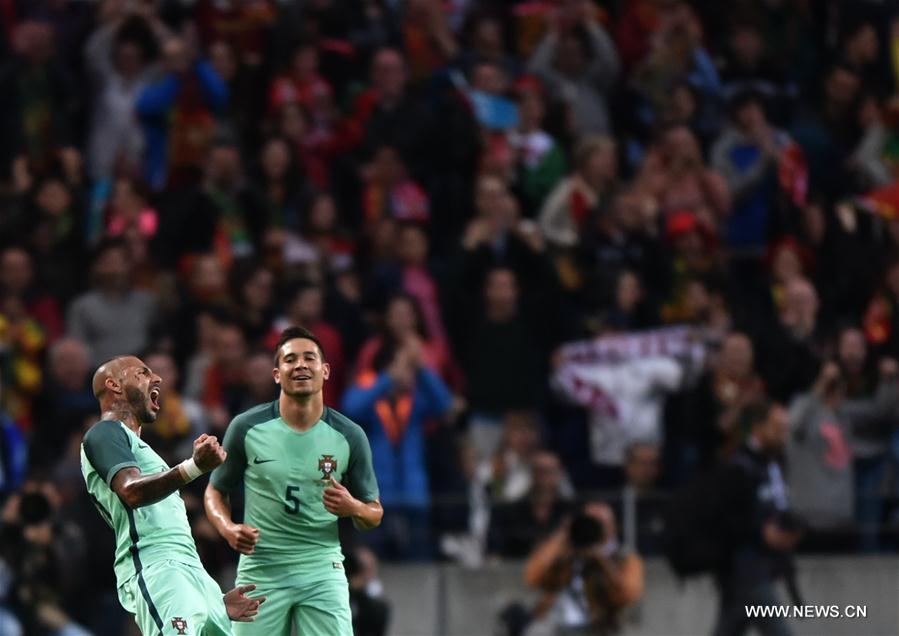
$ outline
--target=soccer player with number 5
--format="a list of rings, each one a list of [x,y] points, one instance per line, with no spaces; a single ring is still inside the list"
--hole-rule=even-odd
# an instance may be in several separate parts
[[[275,351],[274,381],[281,386],[280,399],[250,409],[233,419],[222,442],[228,458],[213,472],[204,498],[209,519],[233,549],[241,553],[236,580],[256,582],[258,591],[267,597],[266,609],[255,622],[234,625],[235,636],[289,636],[293,624],[302,635],[353,636],[348,587],[338,535],[338,517],[351,517],[358,530],[378,527],[383,516],[368,440],[361,428],[338,412],[324,406],[322,388],[331,371],[315,334],[297,326],[284,330]],[[243,482],[245,489],[244,524],[232,519],[229,497]]]

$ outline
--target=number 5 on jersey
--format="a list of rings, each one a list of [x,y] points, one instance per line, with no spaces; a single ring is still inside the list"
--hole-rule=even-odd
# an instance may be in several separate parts
[[[287,485],[285,497],[286,498],[285,507],[286,512],[290,514],[297,514],[300,504],[299,499],[293,494],[301,489],[297,486]]]

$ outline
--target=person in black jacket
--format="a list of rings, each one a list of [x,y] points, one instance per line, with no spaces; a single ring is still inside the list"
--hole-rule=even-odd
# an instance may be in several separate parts
[[[725,510],[722,515],[725,556],[715,576],[720,595],[719,612],[713,636],[731,636],[744,634],[752,623],[764,636],[783,636],[792,633],[783,618],[749,618],[746,606],[758,605],[773,606],[779,603],[774,581],[788,572],[791,564],[790,555],[801,535],[799,524],[790,511],[784,463],[782,454],[789,434],[788,412],[780,403],[760,402],[747,413],[752,427],[748,438],[723,470],[720,483]]]

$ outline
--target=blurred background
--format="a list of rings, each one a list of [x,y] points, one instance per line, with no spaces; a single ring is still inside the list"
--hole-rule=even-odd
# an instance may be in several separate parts
[[[726,4],[705,0],[0,0],[0,635],[132,636],[135,626],[115,600],[112,534],[95,512],[79,475],[79,440],[99,414],[88,384],[96,365],[115,355],[137,353],[165,380],[162,416],[142,434],[172,465],[185,457],[201,432],[222,436],[234,414],[277,395],[271,376],[273,346],[285,325],[302,324],[321,338],[332,372],[324,398],[367,429],[386,513],[381,529],[344,534],[357,634],[742,634],[748,603],[867,605],[867,619],[764,623],[765,633],[898,633],[899,389],[899,6],[878,0],[733,0]],[[183,491],[199,551],[208,570],[229,588],[237,559],[204,516],[201,479]],[[374,397],[367,389],[382,373],[391,377],[389,392]]]

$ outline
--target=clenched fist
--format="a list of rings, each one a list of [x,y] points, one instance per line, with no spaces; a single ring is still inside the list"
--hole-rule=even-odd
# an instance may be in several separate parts
[[[225,450],[220,446],[216,437],[205,434],[203,434],[194,441],[192,458],[199,469],[205,473],[211,471],[225,461],[227,454]]]
[[[242,554],[252,554],[259,539],[260,534],[258,529],[245,524],[232,524],[225,528],[223,535],[231,548]]]
[[[350,517],[356,515],[359,509],[360,502],[351,495],[347,488],[335,480],[333,476],[330,479],[330,485],[323,491],[323,502],[327,511],[339,517]]]

